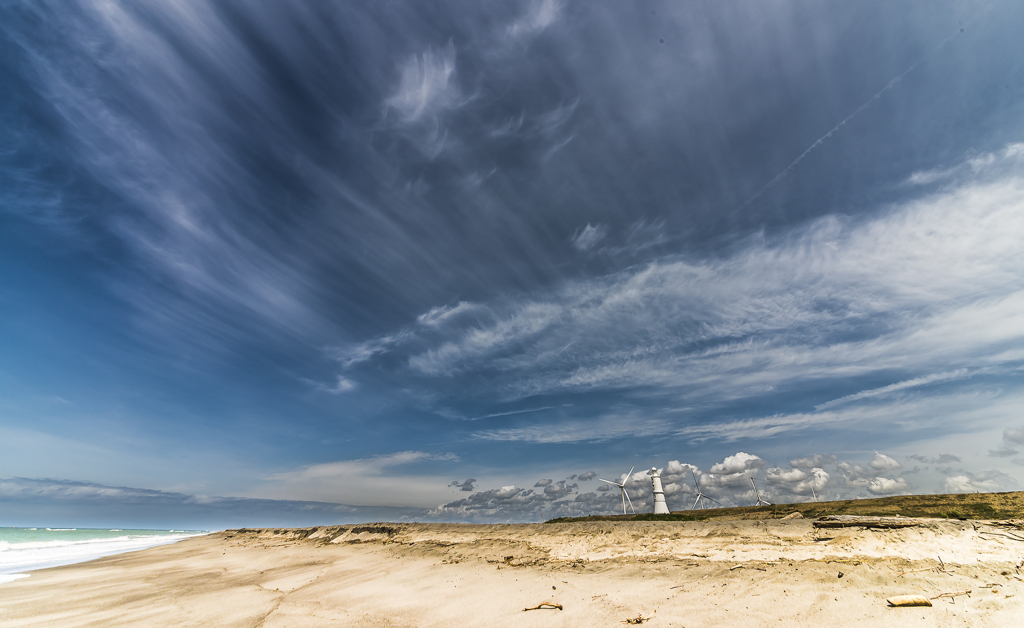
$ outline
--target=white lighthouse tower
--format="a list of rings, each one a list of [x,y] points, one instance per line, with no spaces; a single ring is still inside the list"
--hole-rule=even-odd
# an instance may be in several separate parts
[[[665,498],[659,470],[653,467],[649,473],[652,480],[652,487],[654,499],[654,514],[670,514]]]

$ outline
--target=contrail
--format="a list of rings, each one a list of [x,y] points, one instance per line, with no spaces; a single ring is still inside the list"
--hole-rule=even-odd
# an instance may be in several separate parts
[[[891,80],[881,89],[835,126],[817,140],[804,151],[790,164],[744,203],[739,209],[746,207],[776,185],[790,173],[804,158],[877,100],[884,94],[892,89],[901,82],[903,78],[936,53],[947,43],[955,37],[964,32],[964,27],[973,22],[984,12],[991,8],[991,4],[980,11],[966,23],[944,39],[934,47],[932,51],[916,62],[903,72]]]

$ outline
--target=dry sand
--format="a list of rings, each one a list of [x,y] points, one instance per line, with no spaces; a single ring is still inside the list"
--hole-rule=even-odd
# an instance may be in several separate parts
[[[300,530],[230,531],[81,564],[33,572],[31,577],[0,585],[0,626],[249,626],[300,628],[310,626],[614,626],[643,615],[648,626],[1024,626],[1024,578],[1017,565],[1024,554],[1024,543],[977,522],[935,521],[921,527],[877,531],[861,529],[816,530],[808,520],[691,522],[611,522],[521,525],[381,524]],[[933,600],[934,607],[890,608],[884,600],[894,595],[917,594],[929,597],[970,589],[972,594]],[[560,603],[564,610],[522,610],[544,602]]]

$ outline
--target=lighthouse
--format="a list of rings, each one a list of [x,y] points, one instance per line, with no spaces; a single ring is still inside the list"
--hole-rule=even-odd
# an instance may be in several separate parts
[[[656,468],[652,468],[649,474],[652,480],[652,488],[654,499],[654,514],[671,514],[666,503],[660,475],[660,471]]]

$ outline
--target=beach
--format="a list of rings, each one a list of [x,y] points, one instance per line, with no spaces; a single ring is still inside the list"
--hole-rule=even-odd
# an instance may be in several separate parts
[[[250,626],[298,628],[308,626],[606,626],[637,622],[655,626],[913,626],[1017,626],[1024,615],[1024,579],[1019,566],[1024,550],[1016,529],[983,522],[932,520],[900,529],[816,528],[809,519],[675,522],[600,522],[498,525],[385,523],[300,529],[225,531],[154,548],[33,572],[30,577],[0,585],[0,626]],[[931,597],[932,607],[890,607],[885,600],[901,594]]]

